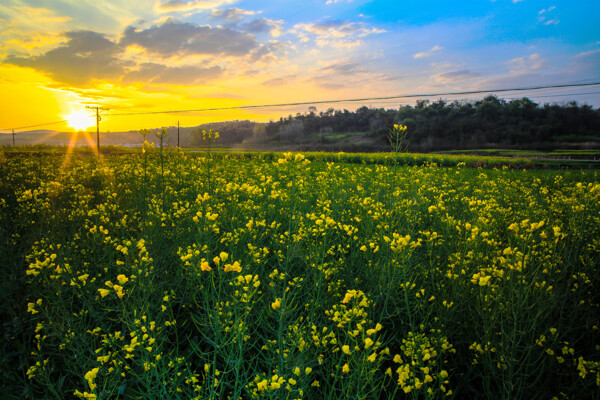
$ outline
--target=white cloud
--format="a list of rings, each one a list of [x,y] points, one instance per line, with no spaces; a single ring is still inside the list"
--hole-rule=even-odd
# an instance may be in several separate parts
[[[539,15],[541,15],[545,13],[549,12],[555,9],[556,7],[557,6],[552,6],[546,9],[543,9],[538,12]]]
[[[327,21],[316,23],[306,23],[296,24],[290,32],[298,36],[300,43],[304,43],[308,42],[313,38],[318,47],[324,47],[331,46],[340,48],[343,47],[356,47],[363,43],[360,39],[373,34],[377,34],[385,32],[384,30],[368,26],[361,22],[339,21]]]
[[[357,47],[363,44],[364,42],[360,40],[344,40],[338,41],[322,39],[316,39],[315,43],[320,47],[325,47],[329,46],[337,48],[345,48],[347,49]]]
[[[560,22],[558,19],[554,18],[547,20],[546,19],[547,14],[554,10],[557,7],[553,6],[548,7],[550,8],[540,10],[538,13],[539,17],[538,18],[538,22],[543,24],[547,26],[548,25],[556,25]]]
[[[120,42],[122,46],[138,45],[150,53],[166,57],[178,54],[185,54],[189,55],[201,54],[237,56],[247,55],[252,50],[258,47],[258,42],[253,35],[226,28],[203,26],[190,23],[184,23],[173,20],[169,20],[162,24],[153,26],[147,29],[138,29],[132,26],[127,27]]]
[[[273,20],[266,18],[259,18],[252,21],[234,26],[240,31],[249,33],[256,34],[263,32],[269,32],[273,37],[277,37],[281,35],[282,31],[283,20]]]
[[[482,76],[478,73],[467,70],[457,70],[455,71],[446,72],[433,75],[430,79],[437,84],[445,85],[454,83],[463,82]]]
[[[548,26],[549,25],[557,25],[560,21],[556,19],[553,19],[549,20],[545,22],[544,21],[544,25]]]
[[[426,52],[420,52],[413,55],[415,56],[412,56],[416,59],[425,58],[432,56],[434,53],[439,51],[443,49],[443,47],[436,45]]]
[[[222,67],[216,66],[205,68],[190,65],[177,67],[169,67],[163,64],[151,63],[144,63],[137,67],[137,69],[129,71],[123,78],[123,83],[135,83],[139,82],[169,84],[177,84],[184,85],[195,84],[200,82],[205,83],[221,75],[223,71]]]
[[[528,56],[514,58],[505,63],[509,66],[511,75],[520,75],[533,72],[538,71],[544,68],[549,65],[547,61],[541,57],[541,55],[537,53],[534,53]]]
[[[373,34],[382,33],[386,31],[375,28],[368,28],[363,22],[336,21],[325,21],[327,22],[300,24],[294,25],[294,30],[299,32],[302,31],[316,35],[321,38],[343,38],[355,35],[359,37],[364,37]]]
[[[590,56],[595,54],[599,54],[600,53],[600,49],[595,49],[597,50],[593,50],[579,53],[578,54],[573,57],[575,58],[581,58]],[[598,43],[596,44],[600,44],[600,43]]]
[[[238,8],[231,8],[223,10],[213,10],[209,17],[213,18],[220,19],[227,21],[237,21],[241,20],[245,16],[254,15],[258,12],[253,11],[245,10]]]
[[[129,63],[118,59],[120,49],[118,45],[102,34],[91,31],[74,31],[65,33],[67,42],[41,55],[30,57],[21,57],[9,56],[4,62],[24,67],[29,67],[46,73],[57,81],[65,82],[75,85],[87,85],[95,79],[116,79],[124,72]]]

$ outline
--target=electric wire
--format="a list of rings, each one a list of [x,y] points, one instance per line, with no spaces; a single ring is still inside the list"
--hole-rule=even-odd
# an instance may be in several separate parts
[[[553,88],[576,87],[593,86],[600,85],[600,82],[594,82],[590,83],[570,84],[551,85],[521,88],[497,89],[470,91],[452,92],[432,94],[412,94],[392,96],[364,98],[329,100],[324,100],[304,102],[270,104],[221,107],[195,109],[175,110],[150,111],[142,112],[112,113],[107,115],[116,116],[145,115],[193,112],[214,111],[241,109],[285,107],[290,106],[320,104],[330,104],[348,102],[354,102],[397,99],[406,98],[428,97],[441,96],[464,95],[490,93],[497,93],[517,91],[524,91],[539,90]]]
[[[17,127],[12,128],[0,129],[0,131],[6,131],[19,130],[31,128],[38,127],[53,125],[61,123],[68,122],[68,121],[69,120],[65,119],[63,120],[57,121],[39,124]]]

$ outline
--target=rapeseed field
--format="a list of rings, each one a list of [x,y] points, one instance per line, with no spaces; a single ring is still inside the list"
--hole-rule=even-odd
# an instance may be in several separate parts
[[[3,358],[8,364],[0,370],[15,398],[146,399],[563,399],[599,398],[600,389],[600,184],[596,171],[537,171],[429,165],[411,166],[310,161],[301,153],[287,153],[274,158],[168,152],[147,142],[141,155],[102,157],[39,155],[1,157],[0,220],[3,272]],[[210,131],[205,137],[212,142],[217,136]]]

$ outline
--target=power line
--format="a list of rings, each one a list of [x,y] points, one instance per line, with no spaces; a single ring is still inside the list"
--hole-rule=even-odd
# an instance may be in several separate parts
[[[0,129],[0,131],[5,131],[18,130],[36,127],[38,127],[52,125],[66,122],[69,121],[65,119],[65,120],[58,121],[45,123],[34,125],[25,126],[17,127],[12,128]]]
[[[587,95],[600,94],[600,92],[587,92],[585,93],[568,93],[560,94],[560,93],[549,95],[534,95],[530,97],[538,98],[555,97],[571,96],[582,95]]]
[[[394,96],[350,99],[326,100],[319,101],[272,104],[239,106],[178,110],[171,110],[148,112],[110,113],[107,115],[116,116],[163,114],[193,112],[214,111],[240,109],[263,108],[283,107],[301,105],[344,103],[367,101],[382,101],[407,98],[430,97],[464,95],[491,93],[532,91],[557,88],[583,87],[600,85],[600,82],[588,82],[584,83],[574,83],[521,88],[499,89],[440,93],[418,94],[411,94]],[[2,129],[0,131],[20,130],[25,129],[52,125],[67,122],[69,121],[65,119],[57,121],[33,125]],[[598,94],[598,92],[590,93],[557,94],[553,95],[539,96],[531,95],[531,97],[555,97]],[[97,123],[99,116],[97,114]]]
[[[263,108],[283,107],[288,106],[337,103],[382,100],[388,100],[404,98],[429,97],[476,94],[508,92],[517,91],[528,91],[555,88],[576,87],[593,86],[600,85],[600,82],[594,82],[590,83],[570,84],[551,85],[523,88],[497,89],[470,91],[454,92],[427,94],[412,94],[392,96],[365,98],[350,99],[328,100],[305,102],[284,103],[272,104],[223,107],[195,109],[154,111],[142,112],[114,113],[108,115],[115,116],[146,115],[192,112],[214,111],[240,109]]]

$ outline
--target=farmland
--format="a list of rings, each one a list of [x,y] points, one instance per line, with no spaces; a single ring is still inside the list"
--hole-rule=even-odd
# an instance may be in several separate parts
[[[151,399],[301,399],[424,399],[447,398],[529,399],[597,398],[600,382],[600,180],[596,171],[526,170],[527,161],[509,160],[502,167],[440,155],[440,160],[397,161],[396,156],[337,154],[188,153],[166,152],[147,146],[143,153],[100,157],[62,154],[0,154],[0,244],[3,335],[0,374],[14,398]]]

